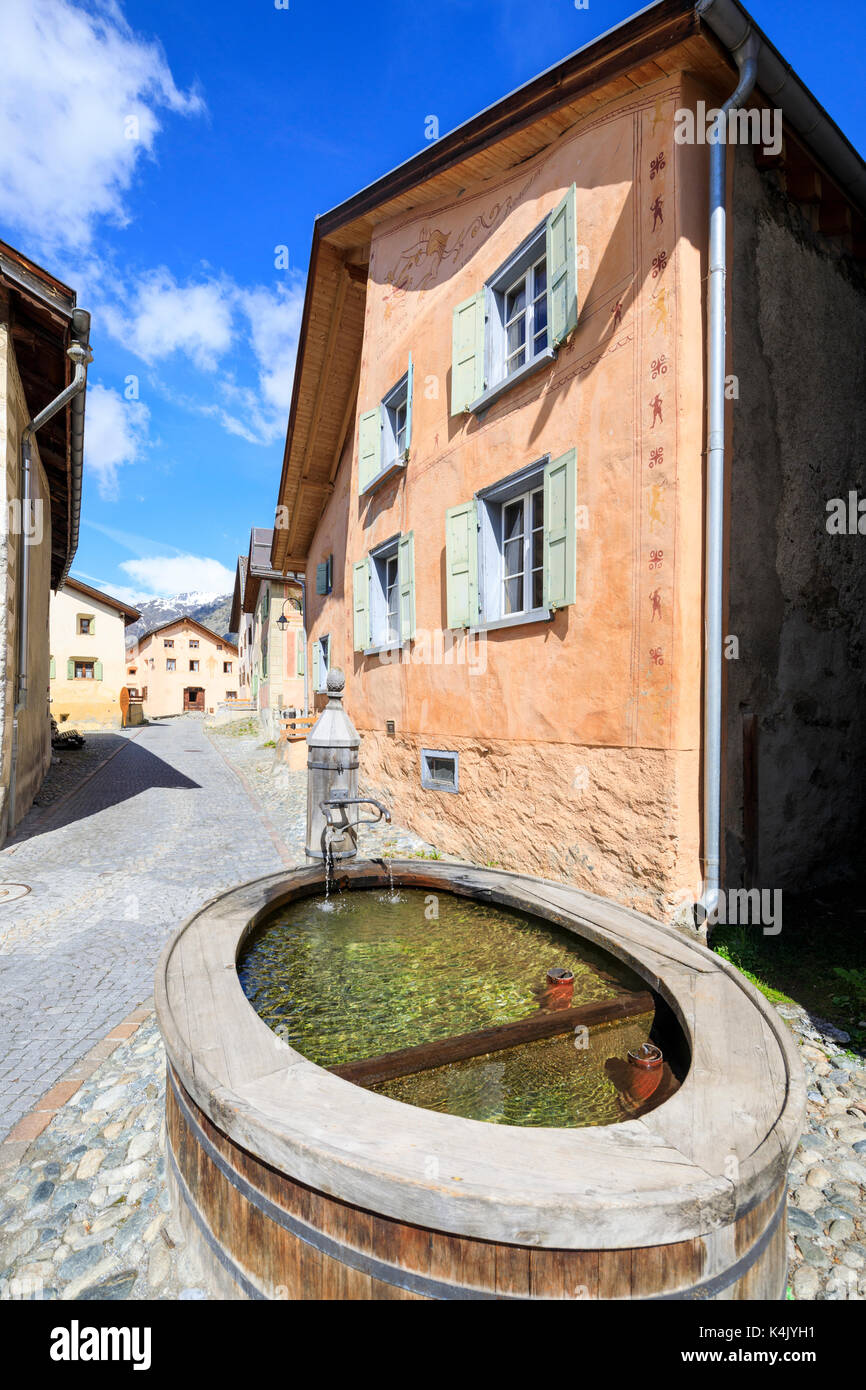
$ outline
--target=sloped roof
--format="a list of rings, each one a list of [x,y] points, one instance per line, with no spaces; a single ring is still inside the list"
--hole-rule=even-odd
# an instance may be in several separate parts
[[[68,577],[63,584],[62,589],[71,589],[85,596],[115,609],[124,615],[126,627],[141,618],[141,613],[130,605],[118,600],[107,594],[86,584],[79,580]]]
[[[218,644],[229,649],[237,654],[237,646],[229,640],[207,628],[189,615],[182,615],[171,619],[145,632],[138,640],[139,649],[151,638],[172,628],[188,624],[213,640]]]

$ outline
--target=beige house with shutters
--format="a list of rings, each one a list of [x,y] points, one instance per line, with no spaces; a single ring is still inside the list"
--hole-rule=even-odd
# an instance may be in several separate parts
[[[188,713],[214,714],[220,704],[233,703],[240,699],[239,656],[237,647],[187,615],[169,621],[145,634],[128,657],[128,669],[135,670],[135,679],[143,700],[144,713],[149,719]]]
[[[324,704],[322,672],[335,665],[347,672],[346,708],[362,736],[361,769],[368,791],[389,801],[395,817],[447,852],[565,880],[664,918],[743,885],[792,890],[852,872],[862,854],[866,578],[848,506],[836,537],[826,527],[828,503],[856,496],[866,397],[866,165],[737,0],[658,0],[316,220],[271,554],[275,572],[306,572],[306,618],[316,709]],[[745,82],[743,120],[725,150],[727,176],[709,178],[715,148],[700,122]],[[709,256],[710,197],[729,234]],[[762,134],[781,113],[781,139],[769,145]]]
[[[124,722],[124,703],[121,693],[131,685],[127,669],[125,631],[141,614],[133,607],[70,577],[50,599],[50,673],[51,713],[60,725],[68,722],[78,727],[120,727]]]

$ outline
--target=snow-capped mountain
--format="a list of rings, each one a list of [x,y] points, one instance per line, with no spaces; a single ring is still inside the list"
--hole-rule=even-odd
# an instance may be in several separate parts
[[[182,593],[169,597],[146,596],[132,601],[142,614],[139,620],[126,629],[127,646],[140,638],[147,632],[177,617],[189,616],[222,637],[229,638],[229,624],[232,596],[194,591]]]

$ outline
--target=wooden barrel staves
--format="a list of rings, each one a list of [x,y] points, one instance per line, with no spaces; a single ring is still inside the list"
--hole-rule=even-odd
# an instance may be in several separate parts
[[[169,1060],[166,1108],[169,1180],[175,1209],[203,1277],[224,1297],[247,1299],[540,1299],[759,1300],[783,1298],[786,1278],[785,1188],[787,1165],[801,1133],[805,1091],[798,1056],[780,1020],[738,973],[703,947],[609,903],[593,908],[578,890],[484,870],[408,862],[392,864],[398,884],[485,896],[565,926],[624,957],[655,985],[685,1031],[694,1064],[678,1091],[646,1111],[637,1094],[626,1137],[617,1126],[552,1131],[491,1125],[405,1106],[311,1064],[275,1037],[247,1003],[236,975],[237,951],[252,922],[320,884],[320,868],[301,869],[235,889],[193,916],[167,947],[156,976],[157,1010]],[[384,870],[361,862],[346,869],[350,886],[385,885]],[[391,1053],[376,1064],[400,1069],[412,1059]],[[652,1054],[633,1072],[658,1075]]]

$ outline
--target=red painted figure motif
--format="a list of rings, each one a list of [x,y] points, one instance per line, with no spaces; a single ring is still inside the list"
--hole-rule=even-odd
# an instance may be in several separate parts
[[[658,393],[650,403],[653,414],[651,429],[654,429],[656,422],[663,423],[662,402],[662,397]]]
[[[652,232],[655,232],[658,225],[662,225],[664,221],[663,214],[663,199],[659,194],[649,208],[653,217]]]

